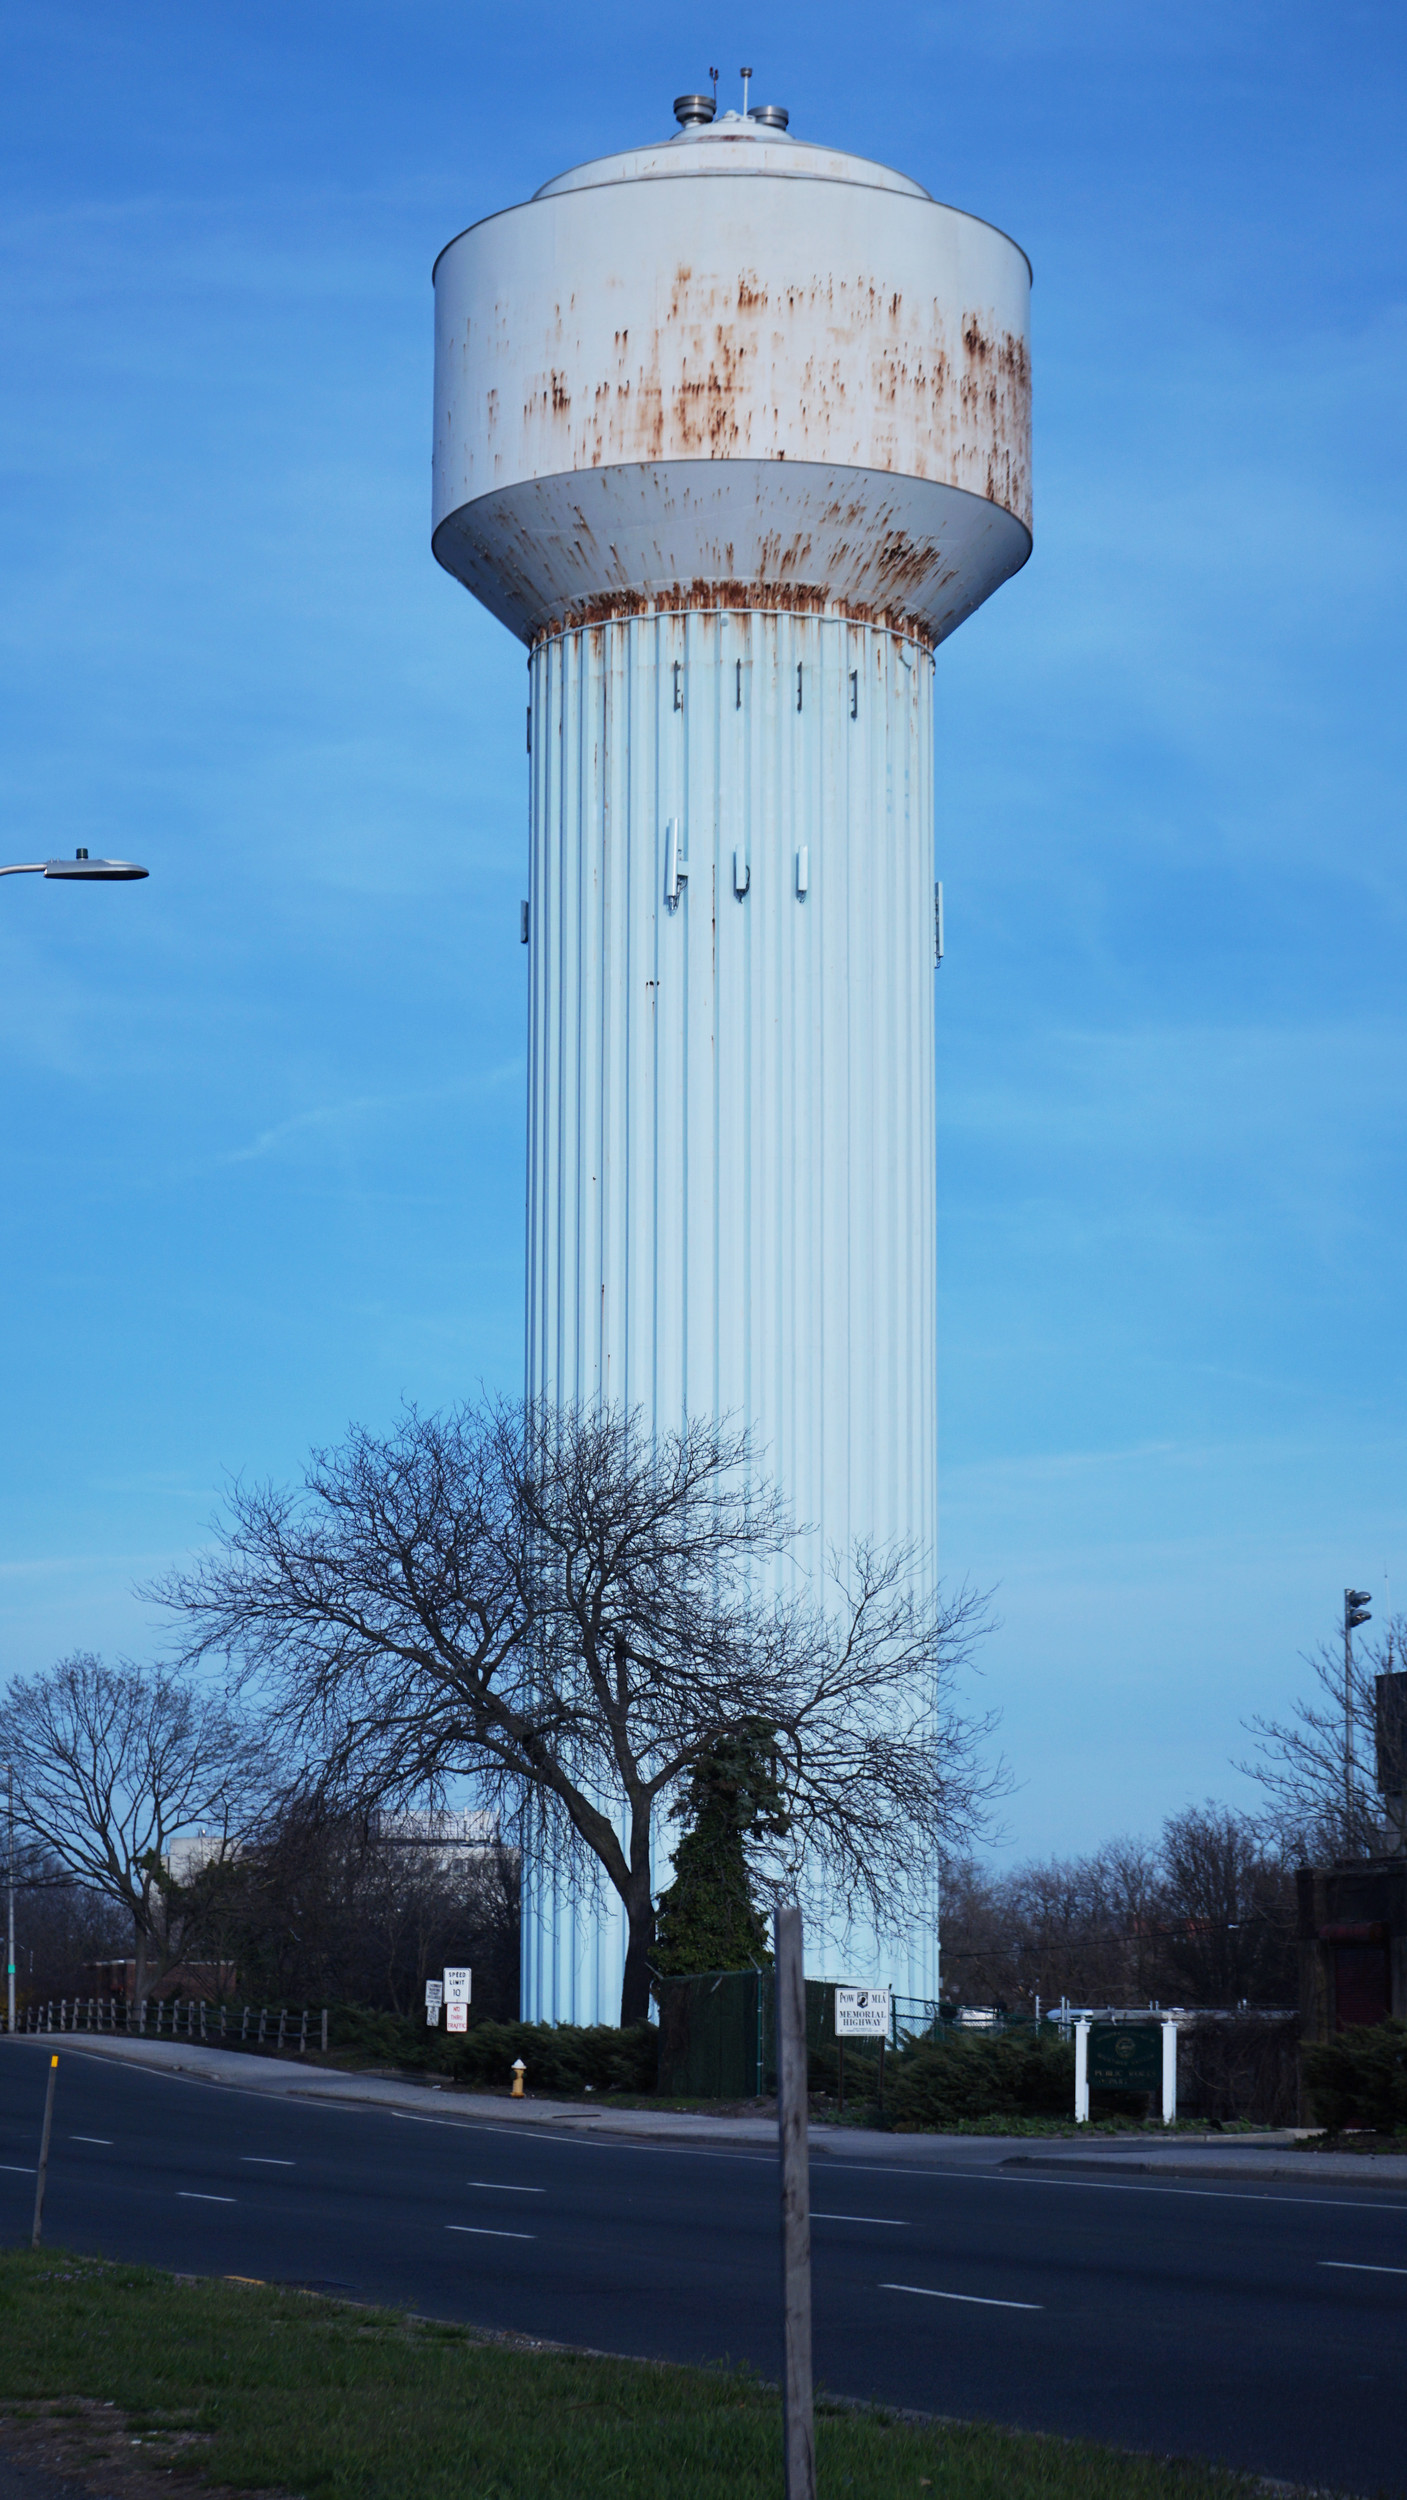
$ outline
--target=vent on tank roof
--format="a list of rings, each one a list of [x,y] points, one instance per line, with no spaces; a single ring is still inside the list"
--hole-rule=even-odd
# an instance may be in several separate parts
[[[715,99],[708,94],[695,93],[679,96],[674,100],[673,111],[681,128],[709,125],[714,120],[717,108]]]
[[[755,124],[767,129],[785,132],[789,125],[789,113],[787,109],[777,106],[767,106],[753,109],[750,117]]]

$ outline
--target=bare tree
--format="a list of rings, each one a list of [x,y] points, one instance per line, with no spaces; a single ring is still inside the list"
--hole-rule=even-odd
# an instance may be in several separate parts
[[[1385,1826],[1375,1780],[1377,1677],[1401,1668],[1407,1653],[1407,1617],[1393,1617],[1382,1640],[1354,1647],[1347,1672],[1342,1634],[1326,1641],[1304,1659],[1312,1680],[1310,1689],[1296,1699],[1288,1720],[1254,1717],[1245,1725],[1256,1741],[1255,1757],[1238,1767],[1260,1784],[1267,1797],[1265,1822],[1283,1853],[1304,1863],[1364,1858],[1400,1844]]]
[[[1160,1851],[1159,1936],[1165,1979],[1193,2004],[1233,2006],[1243,2003],[1284,2003],[1295,1991],[1297,1977],[1294,1942],[1296,1907],[1292,1878],[1251,1818],[1210,1802],[1170,1818],[1164,1827]]]
[[[138,1999],[178,1959],[187,1939],[165,1913],[165,1862],[172,1840],[198,1823],[210,1830],[216,1850],[227,1848],[243,1825],[259,1780],[256,1752],[246,1730],[224,1701],[194,1688],[169,1669],[105,1664],[93,1654],[79,1651],[38,1677],[12,1679],[6,1698],[7,1726],[16,1769],[16,1825],[49,1852],[68,1876],[120,1906],[132,1922]]]
[[[777,1494],[756,1480],[746,1436],[699,1423],[654,1439],[636,1417],[493,1406],[426,1418],[411,1409],[388,1438],[356,1432],[343,1449],[315,1454],[300,1492],[235,1485],[220,1548],[156,1592],[184,1618],[186,1660],[221,1654],[255,1679],[268,1720],[326,1793],[368,1804],[440,1797],[466,1779],[538,1862],[577,1858],[613,1885],[628,1920],[622,2022],[647,2015],[655,1912],[652,1858],[657,1815],[710,1747],[764,1720],[772,1729],[787,1830],[757,1870],[762,1881],[793,1888],[823,1879],[833,1900],[864,1904],[883,1926],[937,1844],[975,1830],[997,1782],[979,1760],[989,1721],[964,1714],[956,1689],[980,1628],[981,1607],[968,1591],[946,1604],[922,1601],[905,1558],[863,1549],[837,1563],[824,1601],[775,1596],[792,1534]]]
[[[200,1894],[201,1930],[239,1971],[241,1992],[323,2003],[340,2000],[404,2015],[424,2011],[424,1982],[448,1964],[473,1965],[475,2016],[512,2020],[519,2006],[518,1866],[513,1852],[491,1841],[464,1854],[396,1844],[365,1811],[329,1812],[323,1799],[294,1794],[281,1797],[262,1827],[234,1859],[201,1870],[192,1889]]]
[[[944,1965],[951,1993],[970,2003],[1051,2005],[1066,1995],[1075,2003],[1124,2005],[1157,1998],[1220,2006],[1283,2001],[1293,1986],[1294,1893],[1282,1860],[1253,1819],[1209,1803],[1168,1818],[1157,1845],[1122,1838],[1083,1858],[1028,1863],[1006,1873],[988,1873],[968,1862],[949,1869],[945,1878]]]

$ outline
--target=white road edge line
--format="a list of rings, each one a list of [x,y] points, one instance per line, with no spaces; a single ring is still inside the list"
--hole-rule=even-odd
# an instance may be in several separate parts
[[[188,2201],[204,2201],[232,2203],[238,2201],[231,2196],[192,2191],[177,2191],[178,2198]]]
[[[911,2225],[905,2220],[886,2217],[872,2217],[855,2214],[820,2211],[813,2209],[811,2216],[812,2221],[828,2220],[861,2224],[871,2227],[907,2228]]]
[[[447,2230],[477,2236],[490,2236],[521,2240],[535,2240],[537,2234],[490,2229],[481,2226],[447,2225]]]
[[[1321,2266],[1335,2270],[1364,2271],[1402,2276],[1407,2276],[1407,2267],[1394,2266],[1351,2261],[1340,2261],[1327,2260],[1318,2262]]]
[[[548,2192],[544,2188],[520,2185],[515,2183],[489,2182],[478,2180],[470,2180],[465,2183],[472,2188],[497,2192],[544,2195]]]
[[[966,2295],[897,2283],[881,2283],[878,2288],[971,2305],[997,2306],[1028,2311],[1043,2311],[1045,2305],[1021,2301],[1004,2300],[972,2295]]]

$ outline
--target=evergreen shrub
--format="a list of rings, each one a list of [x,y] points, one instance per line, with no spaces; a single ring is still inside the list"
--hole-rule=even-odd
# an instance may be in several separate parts
[[[515,2060],[522,2058],[529,2092],[653,2092],[657,2082],[658,2033],[648,2022],[630,2027],[550,2025],[470,2019],[470,2027],[462,2036],[404,2017],[343,2004],[330,2010],[329,2045],[407,2070],[441,2074],[462,2085],[507,2087]]]
[[[1326,2129],[1366,2128],[1385,2134],[1407,2129],[1407,2021],[1395,2017],[1376,2025],[1348,2029],[1330,2042],[1308,2046],[1304,2052],[1304,2077],[1315,2120]]]
[[[1002,2117],[1069,2117],[1073,2112],[1075,2058],[1073,2045],[1025,2034],[949,2037],[921,2044],[897,2060],[886,2080],[886,2105],[891,2122],[898,2128],[940,2129],[965,2121]]]

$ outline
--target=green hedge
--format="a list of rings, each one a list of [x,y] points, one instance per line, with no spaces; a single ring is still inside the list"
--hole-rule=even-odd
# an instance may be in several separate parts
[[[1349,2029],[1329,2043],[1310,2046],[1304,2051],[1304,2077],[1315,2119],[1326,2129],[1367,2128],[1385,2134],[1407,2129],[1407,2022],[1395,2017],[1374,2026]]]
[[[886,2082],[886,2102],[891,2122],[900,2127],[944,2129],[961,2121],[997,2117],[1068,2117],[1073,2113],[1075,2050],[1057,2040],[1020,2034],[965,2039],[953,2038],[922,2045],[897,2060]]]
[[[461,2036],[395,2015],[341,2005],[331,2010],[328,2044],[403,2068],[441,2074],[461,2084],[506,2087],[511,2083],[513,2063],[521,2058],[526,2069],[525,2086],[529,2092],[567,2093],[602,2092],[650,2093],[656,2086],[658,2034],[647,2022],[633,2027],[549,2025],[479,2021]]]

